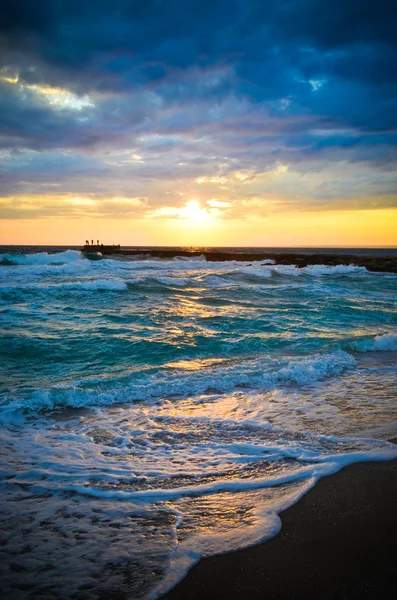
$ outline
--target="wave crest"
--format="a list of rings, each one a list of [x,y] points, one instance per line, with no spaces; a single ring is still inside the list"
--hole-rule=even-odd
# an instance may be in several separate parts
[[[382,335],[378,335],[372,340],[367,340],[358,342],[354,345],[355,349],[361,352],[376,351],[397,351],[397,333],[391,332]]]
[[[355,366],[356,362],[353,356],[341,350],[332,353],[316,355],[305,360],[289,361],[286,365],[267,370],[264,358],[211,368],[204,368],[193,371],[179,368],[167,369],[167,365],[152,375],[143,373],[128,382],[124,381],[122,386],[116,378],[107,386],[100,381],[96,387],[93,381],[88,389],[84,381],[72,387],[54,388],[47,390],[38,390],[25,400],[14,400],[7,408],[42,410],[51,410],[60,406],[78,407],[108,405],[119,403],[128,403],[136,401],[150,401],[172,396],[200,395],[214,390],[218,393],[228,393],[240,388],[248,388],[266,390],[290,384],[303,385],[337,375],[347,368]]]
[[[43,252],[34,254],[4,254],[2,257],[3,264],[18,265],[58,265],[83,260],[85,259],[79,251],[71,250],[66,250],[68,251],[52,254],[47,252]]]

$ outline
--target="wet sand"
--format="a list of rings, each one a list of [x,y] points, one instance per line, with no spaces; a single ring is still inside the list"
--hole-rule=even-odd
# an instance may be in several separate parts
[[[281,514],[283,527],[279,535],[263,544],[242,551],[203,559],[191,570],[183,581],[163,598],[169,600],[238,600],[245,599],[278,600],[371,599],[384,600],[397,598],[397,460],[392,461],[361,463],[348,466],[338,473],[320,480],[314,488],[295,505]]]

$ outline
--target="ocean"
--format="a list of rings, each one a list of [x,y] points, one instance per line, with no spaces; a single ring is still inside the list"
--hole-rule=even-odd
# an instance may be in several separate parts
[[[77,249],[17,247],[0,247],[0,502],[1,587],[4,598],[66,598],[96,600],[109,597],[154,600],[174,586],[200,558],[253,545],[275,536],[281,528],[280,512],[300,499],[320,478],[354,462],[397,458],[397,446],[387,440],[397,437],[397,274],[374,273],[357,266],[312,266],[276,265],[269,261],[207,263],[204,257],[155,259],[146,256],[87,259]],[[386,250],[346,250],[350,254],[383,254]],[[321,253],[346,251],[321,248]]]

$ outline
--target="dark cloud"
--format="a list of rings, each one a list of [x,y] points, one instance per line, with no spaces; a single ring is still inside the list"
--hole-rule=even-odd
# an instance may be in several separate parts
[[[389,50],[396,47],[395,30],[396,7],[394,1],[380,0],[374,5],[373,0],[336,0],[326,3],[322,0],[280,0],[271,2],[232,0],[149,0],[145,2],[120,0],[38,0],[33,3],[29,0],[14,0],[3,7],[0,29],[3,47],[3,61],[9,59],[8,52],[21,52],[27,62],[32,61],[57,68],[60,77],[79,79],[84,73],[88,85],[112,85],[112,74],[127,85],[163,79],[170,70],[198,65],[207,66],[221,62],[235,65],[238,72],[260,87],[279,87],[281,80],[285,86],[293,70],[305,70],[308,76],[331,69],[341,73],[354,71],[368,78],[372,70],[375,78],[391,81],[395,78],[396,55]],[[370,55],[370,62],[380,68],[362,69]],[[312,57],[308,59],[308,50],[312,50]]]
[[[260,172],[272,168],[278,161],[291,162],[298,170],[314,157],[326,167],[333,161],[367,162],[386,170],[396,161],[397,100],[397,44],[395,32],[396,2],[384,0],[282,0],[267,2],[260,0],[84,0],[14,0],[3,5],[0,24],[0,148],[15,152],[29,148],[44,155],[29,159],[29,164],[1,172],[8,190],[17,185],[17,172],[27,170],[32,181],[53,184],[54,178],[71,180],[73,174],[85,188],[99,180],[117,176],[117,171],[148,181],[195,177],[212,170],[211,154],[217,155],[216,166],[230,161],[230,170],[249,169]],[[71,167],[71,158],[59,160],[44,154],[48,149],[75,152],[75,158],[90,152],[89,159]],[[122,159],[106,160],[107,153],[145,153],[143,162]],[[70,91],[69,103],[61,101],[51,99],[51,88]]]

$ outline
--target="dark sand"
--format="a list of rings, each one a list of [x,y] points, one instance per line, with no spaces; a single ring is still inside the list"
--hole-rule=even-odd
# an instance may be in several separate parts
[[[203,559],[191,570],[183,581],[163,598],[169,600],[225,599],[230,600],[253,599],[269,600],[316,599],[397,599],[397,460],[385,462],[373,462],[350,465],[338,473],[320,480],[316,486],[295,505],[281,514],[283,526],[279,535],[263,544],[242,551]]]

